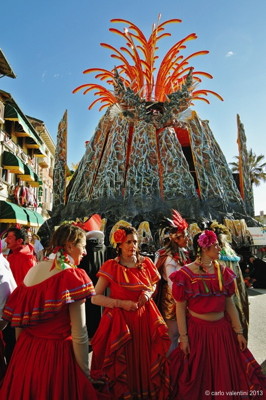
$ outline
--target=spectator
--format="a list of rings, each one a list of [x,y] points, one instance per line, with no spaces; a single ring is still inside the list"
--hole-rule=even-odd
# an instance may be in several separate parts
[[[250,264],[253,268],[253,271],[251,276],[252,284],[254,288],[266,289],[266,262],[265,262],[261,259],[254,256],[251,256],[249,260]]]
[[[43,259],[44,255],[44,248],[40,240],[40,238],[37,234],[29,232],[28,235],[28,239],[29,243],[33,245],[35,254],[37,259],[37,261],[41,261]]]
[[[98,281],[97,275],[100,267],[106,259],[106,248],[104,244],[104,233],[101,231],[97,231],[93,230],[86,233],[86,255],[82,259],[79,267],[84,269],[90,277],[94,286]],[[92,338],[99,324],[101,317],[101,313],[102,311],[100,307],[91,303],[91,298],[86,301],[86,313],[87,327],[89,338]]]
[[[27,235],[26,231],[22,228],[21,229],[13,227],[8,229],[6,239],[7,247],[10,251],[7,257],[14,277],[16,281],[17,285],[21,283],[29,269],[36,264],[36,258],[34,254],[34,247],[30,244],[25,244],[27,239]]]
[[[12,292],[16,287],[16,283],[13,276],[8,262],[3,255],[1,251],[1,245],[0,248],[0,382],[3,377],[5,372],[6,366],[6,361],[4,352],[5,344],[3,339],[3,335],[2,330],[7,326],[7,322],[2,319],[2,315],[3,309],[7,299]]]
[[[27,240],[27,231],[22,228],[11,227],[7,231],[6,239],[7,248],[9,249],[9,253],[7,257],[11,270],[17,285],[21,284],[29,269],[36,264],[36,258],[34,254],[34,250],[32,244],[25,244]],[[3,332],[4,340],[6,344],[5,349],[5,356],[8,364],[9,362],[16,342],[14,329],[9,324]]]

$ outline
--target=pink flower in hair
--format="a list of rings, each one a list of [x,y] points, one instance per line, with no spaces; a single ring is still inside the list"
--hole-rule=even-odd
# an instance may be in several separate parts
[[[115,231],[113,235],[113,240],[114,238],[115,243],[123,243],[126,239],[127,234],[126,234],[125,230],[121,229],[119,229]]]
[[[207,248],[211,246],[212,245],[217,242],[217,238],[216,234],[212,231],[208,230],[205,230],[199,237],[197,241],[198,245],[202,248]]]

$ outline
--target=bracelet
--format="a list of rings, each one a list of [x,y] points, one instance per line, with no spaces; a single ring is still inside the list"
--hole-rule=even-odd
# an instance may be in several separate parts
[[[235,332],[236,335],[243,335],[243,331],[241,332]]]

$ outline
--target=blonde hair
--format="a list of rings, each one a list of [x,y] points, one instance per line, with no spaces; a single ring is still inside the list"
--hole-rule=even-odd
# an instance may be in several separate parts
[[[69,223],[64,223],[56,229],[51,238],[47,252],[48,254],[52,252],[55,247],[64,247],[67,242],[71,242],[75,245],[79,243],[82,239],[86,238],[85,232],[80,228],[77,226],[73,225]]]

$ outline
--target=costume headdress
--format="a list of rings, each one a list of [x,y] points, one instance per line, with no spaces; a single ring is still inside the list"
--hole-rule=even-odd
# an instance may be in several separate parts
[[[188,224],[187,222],[181,215],[177,210],[173,209],[172,212],[172,219],[165,217],[163,219],[160,225],[162,229],[162,230],[166,231],[167,229],[171,232],[172,229],[175,229],[177,232],[182,233],[188,228]]]

